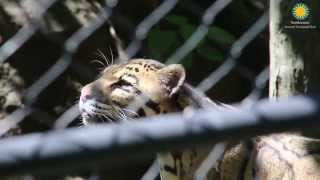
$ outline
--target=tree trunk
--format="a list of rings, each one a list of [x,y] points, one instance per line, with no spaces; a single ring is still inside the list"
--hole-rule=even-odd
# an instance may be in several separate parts
[[[319,1],[308,1],[308,6],[310,9],[310,15],[308,20],[298,22],[308,22],[316,27],[305,29],[299,29],[304,26],[301,26],[294,28],[288,26],[292,26],[291,22],[296,21],[292,15],[291,8],[298,2],[281,0],[272,0],[270,6],[270,76],[270,97],[272,98],[285,97],[297,94],[301,94],[319,92],[320,73],[318,69],[320,64],[320,53],[319,49],[320,35],[319,26],[320,14],[318,10],[320,3]]]
[[[319,92],[320,72],[318,69],[320,64],[320,46],[318,43],[320,39],[319,27],[320,15],[318,9],[320,5],[320,1],[305,1],[304,8],[309,8],[310,13],[305,20],[297,20],[294,16],[292,10],[294,6],[298,4],[298,1],[276,0],[271,0],[270,5],[270,87],[269,92],[270,98],[276,99],[290,96],[298,94],[309,94]],[[318,153],[320,148],[320,141],[316,139],[304,137],[298,133],[285,133],[281,134],[275,134],[257,138],[255,149],[256,153],[253,158],[255,174],[259,179],[267,180],[300,179],[306,180],[309,179],[320,179],[320,153]]]

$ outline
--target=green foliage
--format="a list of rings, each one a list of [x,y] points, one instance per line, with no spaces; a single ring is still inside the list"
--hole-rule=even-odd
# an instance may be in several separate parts
[[[177,15],[170,15],[172,16],[168,16],[166,19],[167,22],[173,25],[179,26],[183,26],[187,24],[188,24],[188,19],[186,17]]]
[[[222,52],[211,46],[202,46],[204,47],[196,48],[196,53],[197,51],[198,55],[205,59],[215,61],[219,61],[223,60],[224,56]]]
[[[156,59],[162,59],[174,53],[176,49],[184,43],[195,31],[197,27],[197,24],[190,22],[185,16],[175,15],[170,15],[164,20],[167,24],[160,26],[155,27],[149,34],[148,39],[149,56]],[[212,61],[219,61],[223,60],[226,48],[230,46],[235,40],[235,36],[224,29],[216,26],[211,26],[206,37],[202,40],[200,42],[196,48],[188,56],[184,58],[182,62],[186,68],[190,68],[194,59],[204,59]]]
[[[207,35],[208,39],[209,39],[217,43],[222,44],[231,45],[235,40],[235,36],[225,30],[216,26],[212,26],[214,27],[210,27]]]
[[[180,27],[179,30],[180,35],[182,36],[184,40],[188,39],[196,29],[196,26],[194,25],[189,24],[185,24],[185,25]]]
[[[171,30],[166,30],[154,29],[149,33],[148,40],[148,45],[150,49],[152,56],[156,58],[161,58],[161,55],[166,54],[169,48],[175,46],[175,42],[176,44],[178,41],[177,36],[175,31]]]

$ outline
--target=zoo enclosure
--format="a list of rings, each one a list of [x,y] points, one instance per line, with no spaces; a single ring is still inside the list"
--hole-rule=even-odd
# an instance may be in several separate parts
[[[108,125],[93,128],[56,130],[51,132],[4,139],[0,141],[0,174],[11,174],[42,171],[63,170],[64,166],[57,168],[52,167],[52,162],[59,162],[68,167],[84,166],[79,162],[84,161],[89,165],[100,160],[115,161],[122,158],[131,158],[137,162],[143,155],[148,156],[159,150],[166,150],[178,147],[185,147],[192,144],[215,143],[228,140],[232,136],[237,138],[252,137],[258,135],[285,130],[301,130],[318,124],[316,120],[319,116],[319,106],[320,101],[316,98],[298,97],[276,103],[259,101],[268,79],[268,69],[265,69],[255,80],[252,92],[239,105],[239,110],[226,110],[218,111],[211,107],[195,111],[192,115],[179,114],[167,115],[151,118],[144,118],[139,122],[133,122],[128,124]],[[0,122],[0,134],[3,134],[34,111],[33,105],[37,102],[39,95],[64,72],[74,60],[72,56],[78,50],[79,46],[99,28],[106,23],[111,14],[113,9],[117,4],[117,0],[105,0],[106,5],[90,23],[90,25],[82,27],[70,36],[63,45],[63,53],[56,63],[33,84],[27,89],[24,95],[24,106],[15,111]],[[204,93],[227,75],[238,65],[237,60],[246,46],[250,44],[268,25],[268,10],[233,43],[222,65],[201,82],[194,90],[202,98]],[[213,24],[216,17],[233,1],[229,0],[217,0],[205,10],[198,27],[183,45],[167,59],[166,63],[178,63],[199,44],[208,32],[209,27]],[[18,51],[35,33],[42,31],[41,18],[57,0],[43,0],[38,3],[43,8],[10,39],[5,42],[0,48],[0,63],[4,62]],[[125,51],[129,58],[134,57],[140,49],[144,39],[148,36],[150,29],[169,13],[180,2],[176,0],[166,0],[137,26],[131,41]],[[198,170],[197,178],[202,179],[216,160],[219,153],[223,147],[223,143],[218,143]],[[79,116],[76,104],[66,111],[55,123],[56,128],[62,128]],[[154,179],[159,171],[155,163],[141,179]],[[134,153],[138,156],[123,156]],[[104,140],[96,137],[109,137]],[[187,138],[190,144],[183,143]],[[143,147],[145,151],[138,151]]]

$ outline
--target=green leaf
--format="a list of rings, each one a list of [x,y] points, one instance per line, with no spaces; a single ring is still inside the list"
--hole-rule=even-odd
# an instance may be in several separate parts
[[[189,38],[193,33],[196,29],[196,26],[188,24],[185,25],[181,27],[179,32],[181,35],[185,40]]]
[[[181,26],[186,25],[184,24],[188,24],[188,19],[186,17],[177,15],[171,15],[167,17],[166,16],[166,20],[170,23],[174,25]]]
[[[147,41],[148,41],[148,47],[152,50],[150,51],[156,52],[160,54],[162,54],[172,47],[175,43],[177,40],[177,35],[175,32],[175,31],[166,30],[154,29],[149,33]]]
[[[197,27],[193,25],[186,25],[182,27],[181,26],[180,32],[179,30],[180,34],[184,40],[185,40],[189,39],[194,32],[195,32]],[[205,38],[204,38],[202,39],[201,39],[199,43],[198,42],[197,46],[201,46],[204,45],[205,41]]]
[[[207,35],[209,39],[213,41],[221,44],[225,44],[229,45],[233,43],[235,40],[236,39],[233,34],[232,34],[221,28],[214,26],[209,28],[209,31]]]
[[[214,61],[220,61],[224,59],[224,55],[218,50],[215,48],[207,46],[203,46],[196,49],[196,50],[198,54],[199,55],[203,58]]]

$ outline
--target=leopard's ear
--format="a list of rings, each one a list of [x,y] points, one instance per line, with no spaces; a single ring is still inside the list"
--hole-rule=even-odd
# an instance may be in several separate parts
[[[158,73],[160,77],[160,82],[163,83],[163,84],[168,92],[169,97],[170,97],[178,92],[183,84],[185,80],[185,70],[183,66],[179,64],[171,64],[159,70]]]

